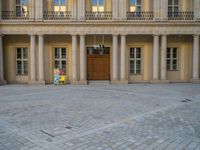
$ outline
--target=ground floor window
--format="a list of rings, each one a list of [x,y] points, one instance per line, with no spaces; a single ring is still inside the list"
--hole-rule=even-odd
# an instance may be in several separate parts
[[[27,75],[28,73],[28,48],[17,48],[16,51],[16,59],[17,63],[16,61],[17,66],[16,67],[16,71],[17,75]]]
[[[141,60],[142,62],[141,53],[141,48],[130,48],[130,59],[129,57],[130,63],[130,74],[135,75],[141,74]]]
[[[167,48],[167,70],[169,70],[173,71],[178,70],[178,48]]]
[[[67,55],[66,48],[55,48],[54,55],[55,53],[54,58],[54,68],[59,69],[61,69],[65,71],[66,74],[67,60]]]

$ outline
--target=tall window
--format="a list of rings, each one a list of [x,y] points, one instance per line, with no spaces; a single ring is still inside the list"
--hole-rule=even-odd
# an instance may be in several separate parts
[[[54,11],[57,12],[65,12],[67,8],[66,9],[66,4],[67,0],[54,0]]]
[[[168,0],[168,12],[178,12],[179,10],[179,0]]]
[[[104,12],[104,0],[92,0],[92,11],[95,12]]]
[[[171,71],[175,70],[178,70],[178,49],[176,48],[167,48],[167,70],[173,70]]]
[[[66,48],[55,48],[55,55],[54,60],[55,64],[54,62],[54,68],[61,69],[63,69],[65,72],[66,73],[67,62],[66,64],[67,61],[65,60],[67,59]]]
[[[28,13],[28,0],[16,0],[16,15],[18,16],[27,15]]]
[[[142,62],[141,53],[141,48],[130,48],[130,74],[137,75],[137,74],[141,74],[141,60]]]
[[[141,6],[142,8],[141,0],[130,0],[130,12],[141,12],[141,8],[142,10]]]
[[[16,62],[17,60],[16,64],[17,63],[16,67],[16,71],[17,75],[27,75],[28,73],[28,49],[26,48],[17,48],[16,51]]]

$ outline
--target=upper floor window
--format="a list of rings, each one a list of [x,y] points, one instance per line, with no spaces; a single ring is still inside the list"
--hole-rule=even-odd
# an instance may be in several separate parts
[[[66,11],[66,1],[68,0],[54,0],[54,11],[57,12],[62,12]]]
[[[173,71],[178,70],[178,49],[176,48],[167,48],[167,70],[169,70]]]
[[[16,0],[16,15],[19,16],[26,14],[27,14],[28,10],[28,4],[29,6],[28,1],[29,0]]]
[[[130,58],[129,56],[130,62],[130,74],[135,75],[137,75],[141,74],[141,63],[142,59],[141,54],[141,48],[130,48]]]
[[[141,12],[141,6],[142,8],[141,0],[130,0],[130,12]]]
[[[104,12],[104,0],[92,0],[92,11],[95,12]]]
[[[179,10],[179,0],[168,0],[168,12],[178,12]]]

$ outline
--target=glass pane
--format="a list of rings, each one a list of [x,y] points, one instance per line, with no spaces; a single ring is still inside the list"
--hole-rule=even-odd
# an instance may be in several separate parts
[[[60,61],[55,61],[55,68],[60,68]]]
[[[16,0],[16,4],[20,4],[20,0]]]
[[[21,6],[16,6],[16,14],[17,16],[21,16],[21,9],[22,11]]]
[[[170,70],[170,62],[172,61],[168,60],[167,61],[167,70]]]
[[[64,48],[62,48],[62,58],[66,58],[66,49]]]
[[[22,65],[21,61],[17,61],[17,74],[21,75],[22,73]]]
[[[54,5],[59,5],[59,0],[54,0]]]
[[[21,54],[22,56],[21,52],[21,48],[17,48],[17,59],[21,59]]]
[[[92,5],[94,6],[95,5],[96,7],[97,3],[97,0],[92,0]]]
[[[24,61],[24,67],[23,65],[24,69],[24,74],[28,74],[28,61]]]
[[[135,7],[136,3],[136,0],[130,0],[130,5],[134,5]]]
[[[177,60],[173,60],[173,70],[177,70]]]
[[[172,7],[168,7],[168,12],[172,12]]]
[[[66,3],[66,1],[64,0],[60,0],[60,5],[65,5]]]
[[[141,62],[142,61],[138,60],[136,62],[136,74],[140,74],[141,72]]]
[[[170,48],[167,48],[167,57],[168,59],[171,58],[170,55],[171,51]]]
[[[172,5],[172,0],[168,0],[168,5]]]
[[[104,4],[104,0],[99,0],[99,6],[103,6]]]
[[[177,58],[177,49],[175,47],[173,50],[173,58]]]
[[[132,60],[130,60],[130,73],[133,74],[134,74],[134,61]]]
[[[174,0],[174,5],[178,5],[178,0]]]
[[[141,12],[141,6],[138,6],[137,8],[137,12]]]
[[[178,7],[174,7],[174,12],[179,12]]]
[[[55,48],[55,56],[56,60],[58,58],[60,58],[60,49],[59,48]]]
[[[66,70],[66,61],[62,61],[62,65],[61,69]]]
[[[21,0],[23,5],[28,5],[28,0]]]
[[[141,5],[141,0],[137,0],[137,5]]]
[[[130,51],[130,58],[133,58],[134,60],[134,48],[131,48]]]
[[[28,59],[28,49],[27,48],[23,48],[23,57],[24,59]]]
[[[136,50],[136,58],[141,58],[141,50],[142,49],[138,48]]]

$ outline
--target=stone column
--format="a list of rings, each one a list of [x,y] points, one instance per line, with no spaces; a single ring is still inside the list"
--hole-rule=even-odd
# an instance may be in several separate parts
[[[193,72],[192,77],[193,79],[191,80],[195,81],[199,80],[199,62],[200,64],[199,59],[199,35],[194,35],[193,38]]]
[[[43,19],[43,0],[36,0],[35,3],[35,19],[38,21],[42,21]]]
[[[72,12],[72,16],[71,20],[75,21],[77,18],[77,0],[73,0],[71,1],[72,3],[72,9],[71,14]]]
[[[198,0],[194,0],[193,3],[194,19],[196,20],[200,20],[200,1]]]
[[[45,84],[44,77],[44,35],[39,35],[39,46],[38,53],[39,57],[38,61],[39,65],[38,68],[39,66],[39,82],[42,82],[40,83]]]
[[[77,35],[72,35],[72,84],[77,84],[78,79],[77,72]]]
[[[124,19],[124,21],[127,20],[126,13],[127,15],[127,0],[119,0],[119,9],[120,13],[119,11],[120,19],[121,20],[123,21]]]
[[[120,67],[121,71],[120,69],[120,76],[121,74],[120,79],[122,83],[127,83],[126,76],[126,35],[121,35],[121,62]]]
[[[30,35],[30,77],[31,81],[29,82],[33,83],[31,82],[36,82],[36,48],[35,43],[36,39],[35,41],[36,35]]]
[[[87,55],[86,57],[85,42],[85,35],[80,35],[80,84],[87,84],[87,78],[86,74],[87,76],[86,65],[86,59]]]
[[[4,79],[4,68],[3,55],[3,46],[2,39],[2,35],[0,35],[0,86],[2,84],[6,84],[6,81]]]
[[[78,16],[80,22],[81,21],[85,21],[85,0],[79,0],[78,3],[78,9],[79,7],[78,11],[79,9],[78,13],[79,17]]]
[[[166,64],[166,56],[167,52],[166,54],[167,50],[167,35],[162,35],[161,48],[161,78],[162,82],[167,82],[166,77],[166,69],[167,71]]]
[[[154,35],[154,39],[153,42],[154,40],[153,49],[153,82],[155,82],[159,80],[159,36],[158,35]]]
[[[162,19],[160,18],[161,16],[161,7],[160,9],[161,5],[161,0],[153,0],[153,8],[154,16],[154,20],[158,20]]]
[[[112,79],[114,82],[118,80],[118,35],[116,34],[117,35],[113,35],[113,44],[112,59],[112,71],[113,69],[112,76],[113,76]]]
[[[113,20],[116,20],[116,22],[119,18],[119,11],[118,13],[119,7],[119,0],[112,0],[112,16]]]

